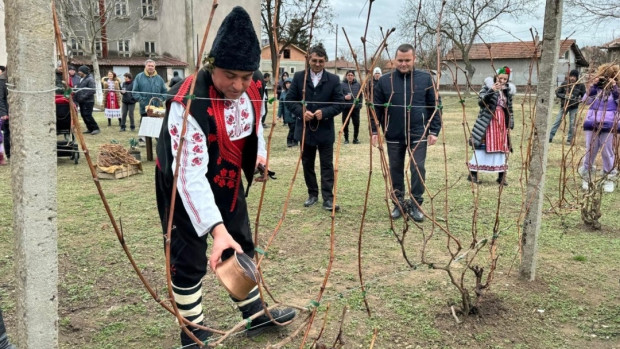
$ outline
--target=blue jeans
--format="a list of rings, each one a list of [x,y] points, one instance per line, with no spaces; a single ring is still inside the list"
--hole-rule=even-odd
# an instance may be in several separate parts
[[[571,142],[573,138],[574,132],[575,117],[578,110],[578,108],[569,109],[565,111],[564,108],[561,108],[557,116],[550,133],[549,139],[551,142],[561,123],[565,113],[569,113],[569,127],[567,139],[567,142]]]

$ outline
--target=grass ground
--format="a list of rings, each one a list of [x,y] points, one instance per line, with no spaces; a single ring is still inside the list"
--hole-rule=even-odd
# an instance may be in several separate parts
[[[519,110],[514,135],[515,152],[510,159],[509,186],[502,192],[498,265],[492,285],[481,299],[479,315],[459,318],[464,322],[457,325],[450,312],[450,305],[459,304],[459,294],[442,271],[425,268],[410,269],[404,261],[400,246],[391,233],[377,149],[371,149],[363,110],[361,145],[342,145],[338,165],[338,203],[342,209],[335,217],[336,257],[309,344],[316,337],[328,305],[327,321],[320,342],[330,346],[336,337],[343,308],[348,308],[342,328],[344,348],[369,347],[375,328],[378,332],[374,348],[620,348],[620,227],[618,191],[603,196],[602,230],[594,231],[582,224],[578,208],[580,182],[569,180],[569,204],[561,209],[550,209],[558,200],[559,171],[563,148],[558,137],[550,147],[536,281],[526,282],[518,278],[518,216],[523,206],[521,161],[522,114]],[[178,346],[178,328],[173,318],[152,300],[130,267],[114,235],[83,158],[77,166],[67,159],[58,159],[59,330],[61,348],[173,348]],[[304,209],[305,187],[301,170],[294,184],[284,221],[263,265],[266,279],[278,300],[306,307],[316,297],[328,263],[331,222],[329,213],[317,206]],[[429,150],[427,161],[427,184],[429,191],[424,208],[435,217],[467,247],[472,240],[473,187],[465,180],[467,155],[460,105],[456,98],[444,98],[444,128],[440,142]],[[127,242],[144,274],[162,295],[166,294],[161,232],[155,204],[153,162],[144,162],[144,174],[101,183],[117,218],[121,219]],[[278,178],[267,183],[258,233],[263,246],[283,214],[282,209],[297,164],[298,148],[286,148],[286,128],[278,123],[273,130],[270,163]],[[5,213],[0,220],[0,282],[0,298],[10,334],[15,332],[15,285],[9,168],[0,167],[0,203]],[[226,329],[241,319],[212,273],[206,275],[203,302],[210,326]],[[419,264],[422,235],[435,231],[426,252],[430,260],[439,262],[447,260],[445,235],[427,219],[420,227],[410,226],[404,248],[413,261]],[[482,184],[475,189],[479,195],[478,238],[491,236],[497,208],[498,187],[493,176],[481,174]],[[363,232],[362,265],[372,317],[366,314],[357,273],[357,246],[371,151],[373,160],[369,205]],[[95,154],[99,145],[115,140],[126,146],[135,133],[119,133],[117,124],[108,128],[101,112],[96,116],[103,132],[97,136],[86,135],[88,147]],[[289,328],[250,340],[239,334],[225,342],[224,348],[262,348],[289,335]],[[261,186],[256,184],[249,195],[251,221],[256,215]],[[466,100],[467,122],[472,123],[478,113],[473,99]],[[475,263],[488,269],[488,249],[484,247]],[[583,139],[578,138],[575,161],[583,154]],[[470,290],[474,283],[469,276],[465,283]],[[404,226],[402,220],[395,223],[398,231]],[[289,347],[299,347],[299,337]]]

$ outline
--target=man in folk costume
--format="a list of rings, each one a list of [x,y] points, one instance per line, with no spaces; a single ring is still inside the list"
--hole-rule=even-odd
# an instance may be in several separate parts
[[[207,260],[207,234],[213,235],[213,246],[209,261],[210,269],[215,270],[218,261],[230,258],[236,252],[254,256],[254,247],[242,180],[244,174],[249,188],[256,166],[265,163],[266,152],[261,121],[261,110],[263,106],[264,84],[259,68],[260,56],[259,42],[248,14],[242,7],[235,7],[224,20],[215,39],[206,66],[197,73],[194,96],[189,112],[185,137],[181,159],[177,158],[177,151],[180,141],[184,113],[193,76],[176,85],[169,93],[174,96],[169,102],[157,148],[156,191],[158,208],[164,232],[166,231],[176,162],[180,161],[177,183],[177,196],[172,225],[171,266],[174,297],[182,316],[192,322],[202,324],[204,320],[202,308],[202,278],[206,274]],[[263,309],[258,289],[254,288],[246,299],[233,299],[245,319]],[[266,314],[252,320],[249,335],[255,335],[269,326],[275,326]],[[297,313],[291,308],[271,310],[271,316],[280,323],[291,321]],[[194,334],[204,342],[211,334],[207,330],[192,329]],[[188,346],[194,342],[182,331],[181,343]]]
[[[505,66],[497,70],[495,78],[487,77],[484,85],[479,94],[479,105],[480,109],[478,117],[471,131],[471,144],[474,148],[474,153],[468,165],[469,173],[468,180],[474,183],[479,183],[478,172],[482,171],[498,173],[497,182],[501,185],[507,186],[506,173],[508,168],[507,155],[511,150],[509,131],[514,128],[513,108],[512,103],[513,96],[516,92],[516,87],[509,80],[511,72],[509,67]]]

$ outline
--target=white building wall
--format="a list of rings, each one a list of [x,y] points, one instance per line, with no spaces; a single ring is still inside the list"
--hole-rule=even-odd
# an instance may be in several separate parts
[[[241,6],[249,13],[256,33],[259,38],[261,34],[260,1],[252,0],[237,0],[235,1],[220,1],[213,18],[210,31],[208,35],[205,50],[205,54],[209,53],[211,46],[222,21],[230,12],[235,6]],[[197,0],[193,0],[193,18],[187,20],[193,20],[194,26],[194,53],[199,50],[195,47],[200,45],[203,39],[204,33],[209,18],[212,1]],[[176,40],[182,46],[180,59],[187,62],[185,51],[184,36],[174,36],[170,35],[174,30],[170,27],[179,27],[184,35],[184,26],[178,24],[184,22],[174,21],[167,21],[162,32],[162,40],[168,42]],[[176,0],[175,3],[177,3],[182,17],[184,16],[184,1]]]

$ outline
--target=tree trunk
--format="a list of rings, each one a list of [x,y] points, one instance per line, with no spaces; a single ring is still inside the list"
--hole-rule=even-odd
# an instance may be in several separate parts
[[[93,50],[93,54],[92,52],[91,57],[93,68],[93,77],[95,81],[96,91],[96,100],[95,98],[96,105],[103,106],[103,96],[101,80],[101,74],[99,68],[97,55],[94,49]]]
[[[469,59],[465,58],[464,61],[467,74],[466,88],[465,95],[469,97],[472,87],[473,77],[475,73],[476,69],[475,68]],[[466,57],[465,54],[464,57]],[[469,50],[467,53],[468,54]]]
[[[531,157],[529,159],[527,193],[525,202],[529,204],[524,218],[522,238],[522,263],[520,269],[520,277],[533,282],[536,272],[537,245],[540,228],[544,193],[545,170],[547,165],[548,145],[549,134],[548,125],[554,101],[554,95],[561,27],[563,0],[546,0],[542,53],[540,65],[540,76],[537,95],[536,113],[533,132]]]
[[[5,4],[8,63],[8,83],[13,84],[12,89],[20,91],[50,91],[46,92],[9,92],[11,140],[12,144],[11,171],[11,183],[13,203],[13,231],[15,235],[15,246],[16,292],[12,294],[16,296],[16,332],[9,335],[17,339],[17,348],[58,348],[58,302],[57,217],[57,171],[55,122],[54,95],[50,88],[54,83],[54,34],[50,0],[6,0]]]

